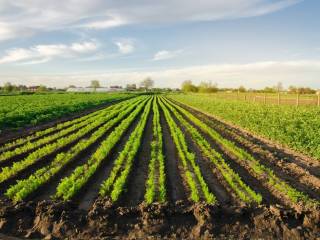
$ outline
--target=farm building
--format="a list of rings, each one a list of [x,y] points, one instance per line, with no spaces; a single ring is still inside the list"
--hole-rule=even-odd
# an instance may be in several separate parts
[[[122,91],[124,90],[120,87],[114,88],[116,87],[103,87],[99,88],[83,87],[76,87],[74,88],[69,88],[65,91],[70,92],[111,92]]]

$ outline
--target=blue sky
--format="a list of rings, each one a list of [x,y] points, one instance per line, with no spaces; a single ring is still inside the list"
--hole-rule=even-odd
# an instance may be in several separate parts
[[[194,82],[207,81],[215,82],[222,87],[237,87],[242,84],[247,87],[260,88],[273,85],[280,81],[286,86],[293,85],[320,88],[320,2],[316,0],[189,0],[165,0],[159,1],[135,0],[129,1],[119,0],[115,1],[105,0],[70,0],[60,1],[38,0],[22,0],[18,1],[0,0],[0,84],[9,81],[13,83],[30,85],[43,84],[50,86],[63,87],[70,85],[87,86],[92,79],[98,79],[105,86],[116,84],[137,83],[147,76],[154,78],[156,87],[179,87],[183,80],[190,79]]]

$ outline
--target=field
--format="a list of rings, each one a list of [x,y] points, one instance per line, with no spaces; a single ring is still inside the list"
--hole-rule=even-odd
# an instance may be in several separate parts
[[[253,118],[253,111],[264,111],[257,107],[252,110],[244,104],[241,111],[233,110],[229,104],[202,98],[192,98],[186,95],[141,95],[120,101],[95,111],[49,126],[38,127],[37,131],[24,133],[11,139],[5,138],[0,146],[0,233],[30,238],[63,239],[126,239],[167,238],[178,239],[318,239],[320,230],[320,161],[295,152],[218,119],[222,118],[228,121],[239,119],[234,123],[297,149],[318,158],[313,147],[318,146],[318,142],[309,143],[307,148],[305,136],[299,135],[302,128],[295,126],[297,131],[279,133],[279,127],[270,115],[277,116],[275,108],[271,108],[272,113],[266,112],[262,113],[273,125],[261,124],[262,118]],[[298,121],[316,114],[316,110],[302,110],[295,111]],[[290,120],[290,110],[286,110],[280,119]],[[210,116],[198,110],[206,111],[220,118]],[[316,141],[316,137],[310,132],[309,138]],[[292,139],[284,137],[295,133]]]
[[[85,109],[90,108],[116,100],[124,99],[129,97],[129,95],[116,93],[108,94],[81,94],[65,93],[61,94],[55,93],[50,94],[46,93],[46,94],[21,95],[9,96],[0,96],[0,133],[5,129],[22,127],[28,125],[35,125],[46,121],[65,116],[72,113],[78,112]]]
[[[226,121],[241,127],[280,144],[284,145],[315,158],[320,160],[320,111],[320,107],[314,106],[298,106],[300,107],[266,105],[259,103],[242,102],[231,100],[219,99],[215,98],[210,95],[176,94],[169,97],[206,112]]]

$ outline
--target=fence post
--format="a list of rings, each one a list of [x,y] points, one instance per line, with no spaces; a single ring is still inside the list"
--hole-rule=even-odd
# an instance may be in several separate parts
[[[299,93],[297,93],[296,106],[299,106],[300,97]]]
[[[278,92],[278,105],[280,105],[280,92]]]
[[[244,100],[246,101],[246,93],[244,96]]]
[[[319,108],[320,104],[320,94],[318,94],[317,97],[317,105]]]
[[[264,93],[264,104],[266,104],[266,93]]]

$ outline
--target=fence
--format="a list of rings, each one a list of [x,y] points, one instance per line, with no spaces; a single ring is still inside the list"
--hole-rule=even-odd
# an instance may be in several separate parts
[[[297,94],[279,93],[273,94],[275,93],[237,93],[231,92],[233,93],[218,93],[212,94],[213,96],[226,99],[240,100],[245,101],[254,102],[258,102],[266,104],[285,105],[293,105],[298,106],[303,105],[316,106],[320,106],[320,94]]]

